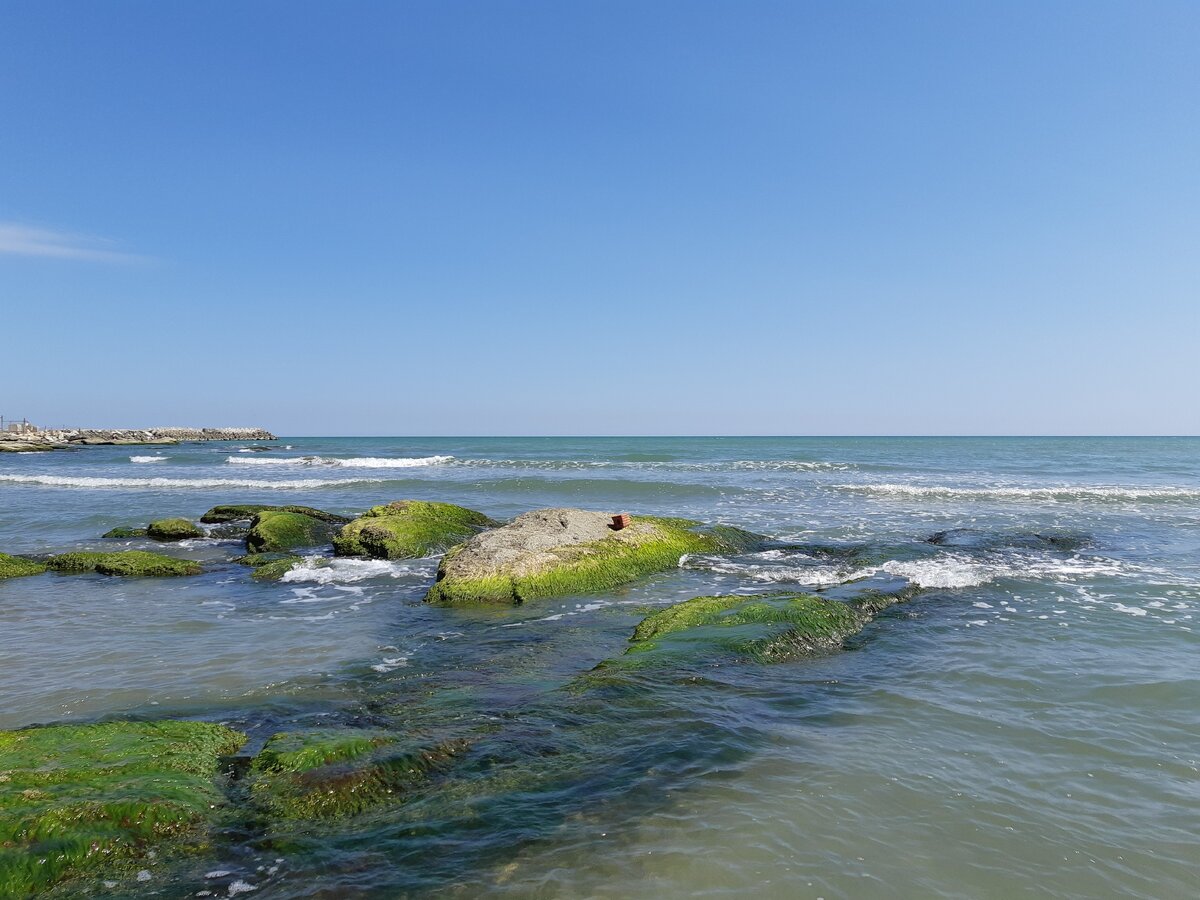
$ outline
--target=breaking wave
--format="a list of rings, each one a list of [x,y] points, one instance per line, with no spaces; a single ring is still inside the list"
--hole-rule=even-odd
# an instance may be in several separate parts
[[[130,456],[129,458],[131,463],[153,463],[166,461],[170,458],[163,456],[154,455],[150,456]]]
[[[66,487],[106,489],[113,488],[216,488],[231,487],[269,489],[307,489],[354,484],[384,483],[386,479],[312,479],[270,480],[207,478],[125,478],[37,475],[0,475],[0,482]]]
[[[747,560],[734,560],[717,557],[687,557],[680,565],[727,575],[733,575],[768,584],[795,584],[819,587],[840,584],[881,574],[901,577],[922,588],[958,589],[976,587],[1001,579],[1035,580],[1053,582],[1071,582],[1081,578],[1099,577],[1144,576],[1147,570],[1129,566],[1110,559],[1076,556],[1065,558],[1042,557],[1036,554],[1011,553],[983,558],[954,553],[942,554],[931,558],[911,560],[892,559],[877,565],[797,565],[788,563],[802,562],[805,557],[784,556],[777,551],[767,551]]]
[[[289,583],[348,584],[381,577],[399,578],[419,574],[424,574],[430,564],[421,565],[415,561],[405,563],[383,560],[330,559],[314,558],[306,560],[285,573],[279,581]]]
[[[261,466],[320,466],[358,468],[411,468],[444,464],[453,460],[453,456],[435,456],[412,458],[359,457],[342,459],[313,456],[286,458],[252,458],[229,456],[226,461],[231,464]]]
[[[835,485],[835,489],[884,497],[941,498],[982,500],[997,499],[1068,501],[1083,500],[1112,500],[1129,501],[1152,500],[1200,500],[1200,489],[1174,486],[1154,487],[1107,486],[1099,485],[1068,485],[1048,487],[962,487],[894,484],[847,484]]]

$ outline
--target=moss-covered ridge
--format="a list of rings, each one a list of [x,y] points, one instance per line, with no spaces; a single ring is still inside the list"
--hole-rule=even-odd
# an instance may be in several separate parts
[[[269,740],[251,766],[251,796],[272,817],[286,819],[332,819],[350,816],[376,805],[401,798],[407,789],[425,780],[466,748],[466,741],[421,742],[390,731],[358,729],[322,729],[278,734]]]
[[[337,556],[366,556],[382,559],[416,558],[441,552],[471,537],[481,529],[497,524],[484,514],[448,503],[411,500],[402,500],[374,507],[344,526],[332,542]]]
[[[39,574],[46,571],[46,564],[6,554],[0,552],[0,580],[9,578],[26,576]]]
[[[171,518],[151,522],[147,527],[146,532],[147,536],[156,541],[176,541],[204,537],[205,532],[195,524],[184,518]]]
[[[117,526],[100,536],[106,539],[126,539],[146,537],[148,534],[148,529],[144,527]]]
[[[729,527],[703,529],[700,523],[689,520],[635,515],[630,525],[620,530],[612,530],[608,514],[569,509],[548,509],[526,513],[505,526],[479,535],[447,552],[425,600],[445,604],[517,603],[540,598],[610,589],[649,574],[674,568],[686,554],[727,552],[752,546],[763,540],[756,535]]]
[[[281,511],[297,513],[331,524],[343,524],[350,521],[350,517],[344,516],[305,506],[293,505],[280,506],[261,504],[226,504],[213,507],[201,516],[200,521],[206,524],[222,524],[250,520],[260,513],[266,511]]]
[[[662,664],[674,665],[685,659],[709,660],[730,655],[759,662],[769,662],[838,650],[846,639],[861,631],[881,610],[909,598],[910,592],[891,594],[872,592],[851,600],[841,601],[808,594],[779,593],[750,596],[743,595],[695,597],[647,616],[635,629],[625,656],[601,664],[601,669]]]
[[[203,847],[208,827],[218,814],[223,798],[217,783],[220,757],[236,752],[246,737],[221,725],[200,722],[168,721],[164,722],[120,722],[79,726],[57,726],[0,732],[0,898],[28,897],[67,877],[116,871],[164,843],[181,852]]]
[[[45,562],[48,567],[57,571],[71,573],[96,572],[104,575],[157,577],[197,575],[203,570],[199,564],[190,560],[184,560],[146,551],[127,550],[111,552],[79,551],[52,556]]]
[[[287,510],[263,510],[255,514],[250,530],[246,538],[247,553],[282,552],[304,547],[316,546],[329,540],[333,534],[334,524],[306,514]]]

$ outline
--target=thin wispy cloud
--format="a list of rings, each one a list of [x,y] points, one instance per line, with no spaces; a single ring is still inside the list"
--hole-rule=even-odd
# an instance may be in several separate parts
[[[116,243],[107,239],[58,231],[12,222],[0,221],[0,255],[36,257],[114,263],[126,263],[144,261],[146,257],[118,250]]]

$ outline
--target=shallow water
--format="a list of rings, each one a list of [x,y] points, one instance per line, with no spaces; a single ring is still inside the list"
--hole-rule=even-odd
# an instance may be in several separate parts
[[[614,593],[478,611],[430,608],[419,602],[437,561],[349,562],[292,572],[283,584],[256,584],[233,562],[238,542],[197,539],[167,551],[206,561],[205,575],[180,580],[48,575],[0,582],[1,727],[126,715],[186,715],[229,721],[259,741],[289,725],[403,718],[418,730],[494,727],[454,774],[404,803],[297,839],[282,853],[251,833],[224,834],[212,857],[100,893],[117,896],[224,894],[239,880],[261,897],[390,897],[433,893],[529,896],[1008,897],[1192,897],[1200,893],[1200,667],[1194,617],[1200,601],[1200,439],[732,439],[720,438],[435,439],[284,438],[263,454],[232,444],[97,449],[0,458],[0,550],[30,552],[144,543],[96,539],[110,527],[174,515],[194,517],[218,502],[291,502],[348,512],[404,496],[462,503],[501,518],[549,504],[686,516],[745,527],[787,542],[778,549],[730,558],[700,558]],[[618,652],[646,610],[700,594],[801,589],[844,592],[843,581],[922,587],[913,601],[886,612],[841,653],[789,663],[711,667],[592,694],[563,689],[579,674]]]

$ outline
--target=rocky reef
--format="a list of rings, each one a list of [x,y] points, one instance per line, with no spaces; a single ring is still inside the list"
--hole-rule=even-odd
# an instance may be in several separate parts
[[[282,509],[265,509],[255,514],[246,541],[247,553],[281,552],[299,548],[316,546],[331,539],[335,526],[332,522],[303,513]]]
[[[374,507],[344,526],[333,540],[335,554],[341,556],[365,556],[382,559],[416,558],[440,552],[473,536],[482,529],[497,524],[482,513],[446,503],[411,500],[402,500]]]
[[[200,565],[192,561],[179,559],[147,551],[126,550],[111,552],[77,551],[51,556],[46,561],[46,566],[56,571],[68,573],[83,573],[92,572],[113,576],[164,577],[198,575],[202,570]]]
[[[0,579],[12,578],[39,574],[46,571],[46,564],[6,554],[0,552]]]
[[[0,732],[0,898],[27,897],[71,876],[126,870],[161,847],[181,854],[205,848],[209,830],[221,814],[224,796],[219,786],[220,758],[238,751],[246,736],[221,725],[187,720],[68,725]]]
[[[152,522],[147,526],[146,533],[149,538],[162,542],[170,542],[204,537],[205,532],[189,520],[182,518],[171,518]]]
[[[284,733],[271,737],[251,766],[251,797],[274,817],[288,819],[321,819],[346,817],[381,803],[401,799],[405,789],[426,779],[468,746],[464,740],[422,742],[395,731],[378,729],[323,729],[304,732]]]
[[[436,581],[425,598],[428,602],[446,604],[519,603],[539,598],[596,591],[615,587],[645,575],[674,568],[685,554],[726,552],[751,547],[762,540],[759,536],[731,528],[703,530],[701,523],[688,520],[634,515],[629,525],[615,531],[609,514],[566,508],[555,508],[524,513],[507,525],[480,534],[448,551],[439,566]]]

